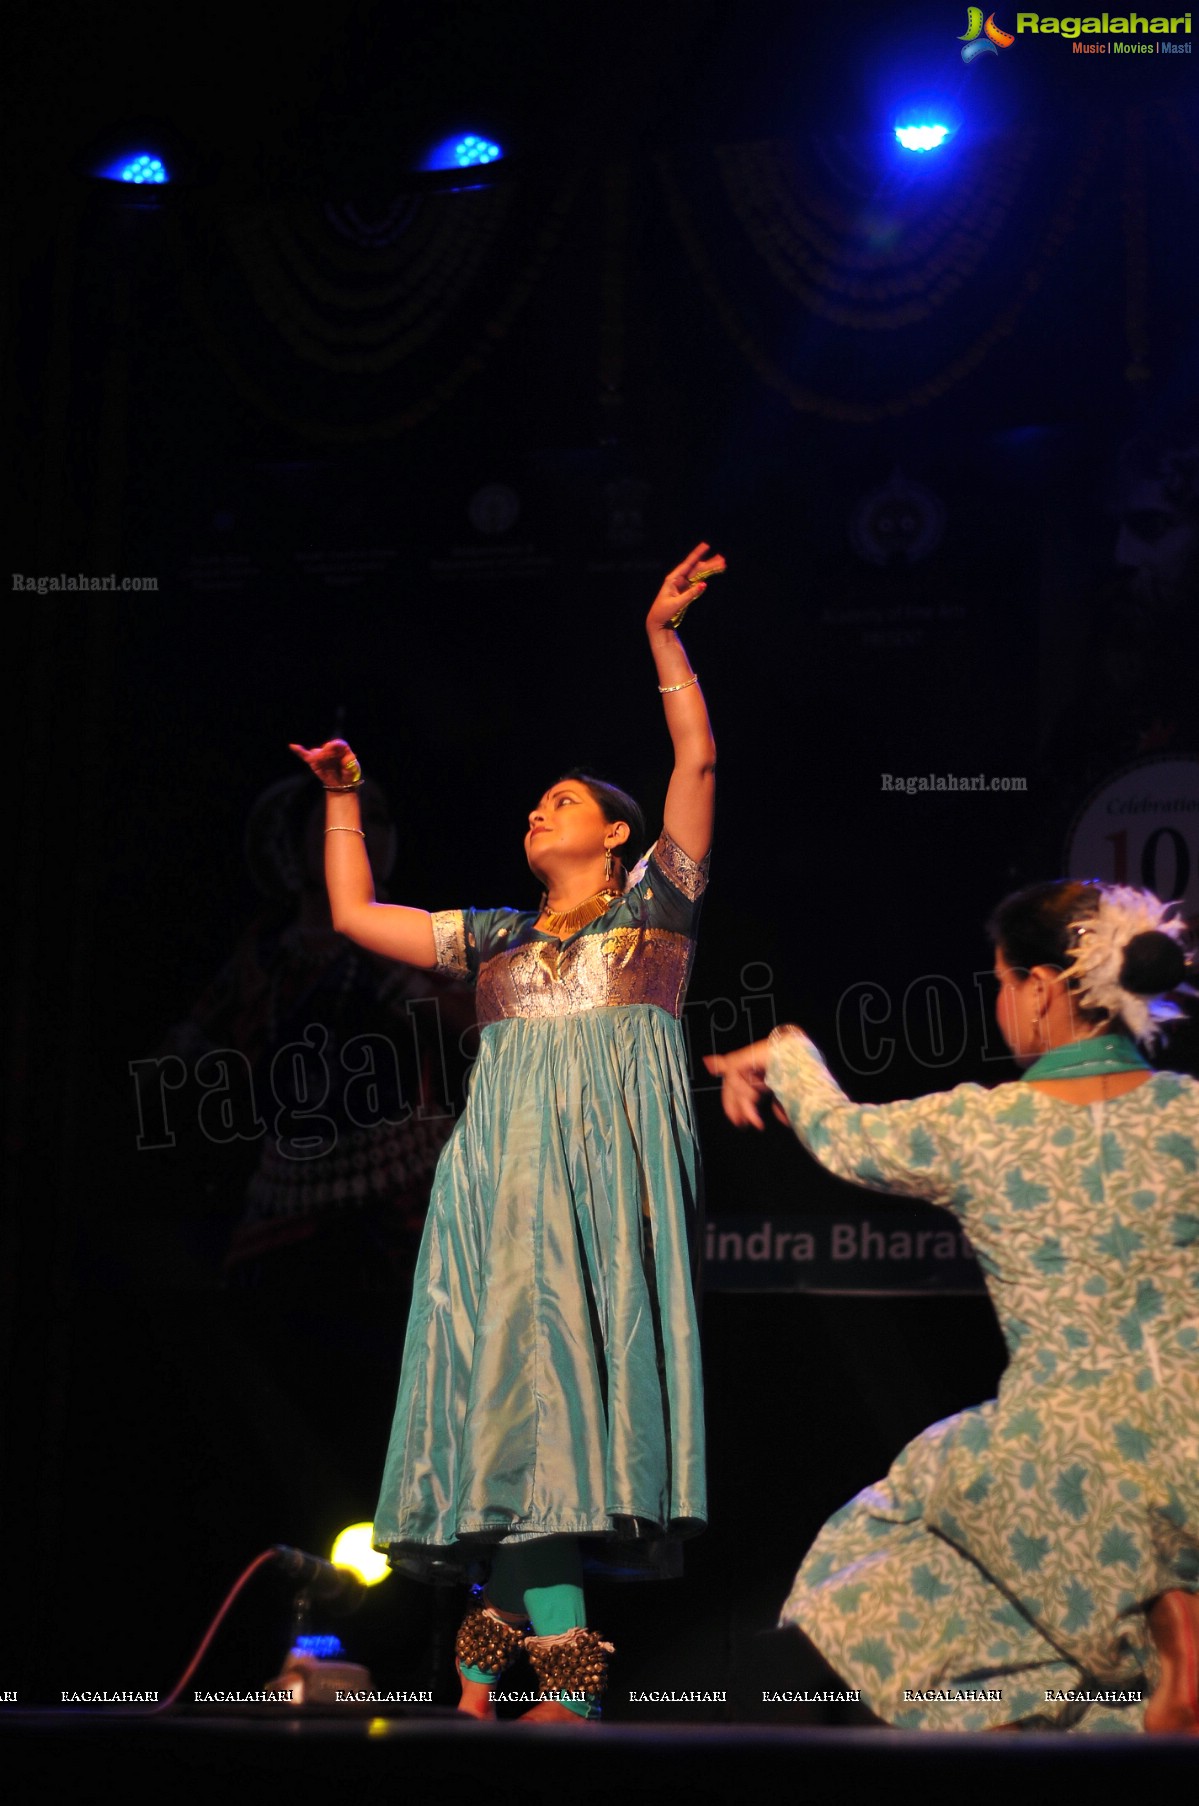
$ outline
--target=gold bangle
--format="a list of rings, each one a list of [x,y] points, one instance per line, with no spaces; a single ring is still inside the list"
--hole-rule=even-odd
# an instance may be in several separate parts
[[[693,674],[686,682],[667,686],[658,685],[660,695],[674,693],[683,690],[698,683],[698,674]]]
[[[347,832],[356,833],[365,840],[366,836],[362,830],[358,828],[344,825],[331,825],[324,828],[324,833],[335,832]]]

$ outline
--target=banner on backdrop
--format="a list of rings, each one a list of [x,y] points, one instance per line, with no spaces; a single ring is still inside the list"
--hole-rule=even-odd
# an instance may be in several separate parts
[[[710,1217],[705,1228],[703,1273],[706,1290],[730,1292],[810,1292],[863,1295],[971,1294],[985,1291],[982,1273],[970,1244],[953,1217],[942,1211],[894,1208],[884,1201],[819,1213],[748,1213]]]

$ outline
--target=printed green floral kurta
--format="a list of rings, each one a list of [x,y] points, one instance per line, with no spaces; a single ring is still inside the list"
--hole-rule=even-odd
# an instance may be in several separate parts
[[[1010,1351],[998,1398],[933,1426],[908,1445],[883,1481],[866,1488],[827,1522],[799,1570],[781,1620],[800,1627],[881,1718],[898,1727],[969,1730],[1016,1722],[1101,1731],[1141,1729],[1142,1705],[1120,1695],[1151,1691],[1156,1667],[1144,1609],[1165,1588],[1199,1591],[1199,1083],[1167,1072],[1119,1098],[1082,1107],[1016,1083],[989,1090],[974,1085],[890,1105],[856,1107],[843,1095],[812,1043],[796,1030],[774,1036],[767,1078],[804,1145],[829,1171],[872,1189],[925,1198],[955,1213],[975,1248]]]

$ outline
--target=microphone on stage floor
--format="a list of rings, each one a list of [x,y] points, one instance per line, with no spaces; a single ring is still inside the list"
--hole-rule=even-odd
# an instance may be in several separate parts
[[[354,1610],[361,1602],[367,1589],[353,1570],[335,1565],[329,1561],[288,1545],[277,1544],[272,1551],[276,1566],[293,1582],[308,1593],[312,1601],[343,1612]]]

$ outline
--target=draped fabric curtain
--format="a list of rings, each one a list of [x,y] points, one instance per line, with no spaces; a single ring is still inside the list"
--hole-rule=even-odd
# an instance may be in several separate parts
[[[1148,382],[1190,280],[1180,265],[1172,190],[1192,185],[1198,156],[1180,114],[1158,106],[1097,124],[1073,141],[1026,129],[952,148],[942,166],[881,165],[857,147],[826,137],[673,152],[650,163],[513,174],[471,187],[404,195],[373,209],[309,198],[253,202],[180,192],[162,210],[161,237],[169,246],[167,286],[193,343],[253,415],[329,447],[393,439],[462,404],[485,373],[537,356],[541,381],[584,368],[602,423],[642,342],[666,342],[680,375],[690,354],[723,345],[731,366],[800,414],[864,428],[931,407],[1000,366],[1011,375],[1026,346],[1085,339],[1100,314],[1098,382]]]

